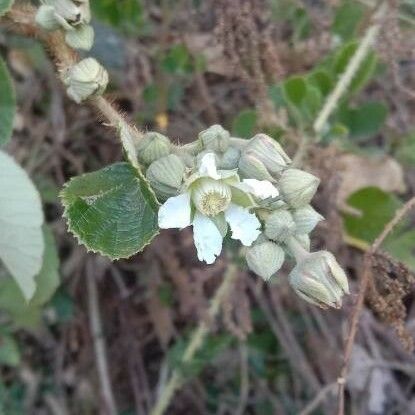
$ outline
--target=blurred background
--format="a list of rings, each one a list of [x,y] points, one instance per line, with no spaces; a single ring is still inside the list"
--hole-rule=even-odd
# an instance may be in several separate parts
[[[209,125],[220,123],[237,137],[248,138],[261,131],[281,142],[289,155],[300,157],[302,168],[322,178],[313,206],[326,218],[313,233],[312,248],[332,250],[349,275],[352,294],[346,298],[342,310],[321,310],[300,300],[289,287],[285,268],[268,284],[249,272],[241,258],[237,282],[221,309],[220,318],[209,323],[210,335],[192,363],[180,368],[188,382],[175,395],[167,414],[336,414],[336,382],[342,362],[344,343],[362,269],[363,254],[396,212],[415,191],[415,6],[412,0],[391,1],[378,38],[326,126],[319,144],[313,141],[312,124],[368,28],[377,2],[370,0],[91,0],[96,40],[92,53],[110,72],[111,82],[106,96],[141,130],[156,130],[183,144],[192,141]],[[113,262],[85,250],[67,230],[58,193],[70,177],[97,170],[124,157],[115,133],[104,126],[92,108],[71,103],[56,76],[54,65],[38,41],[11,34],[7,27],[0,26],[0,52],[7,62],[16,86],[18,105],[13,138],[6,148],[30,174],[41,194],[50,230],[50,268],[46,271],[51,287],[47,301],[28,305],[16,298],[17,294],[0,279],[0,415],[148,414],[170,369],[181,366],[180,359],[192,330],[205,318],[209,301],[222,279],[229,260],[225,254],[211,267],[198,262],[190,230],[162,232],[144,251],[131,259]],[[411,214],[391,234],[373,260],[373,273],[352,354],[346,388],[346,414],[415,414],[414,297],[415,231]],[[111,407],[103,394],[94,344],[101,335],[107,348],[108,377],[116,408]],[[98,309],[102,331],[94,333],[90,326]],[[237,252],[236,246],[227,241],[227,253]]]

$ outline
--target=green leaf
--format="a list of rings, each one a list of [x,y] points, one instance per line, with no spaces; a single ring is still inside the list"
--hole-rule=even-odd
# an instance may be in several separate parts
[[[349,131],[350,137],[361,141],[365,139],[369,139],[376,135],[379,132],[385,121],[388,113],[388,108],[384,103],[378,102],[367,102],[355,108],[348,108],[344,107],[339,110],[339,121],[347,127]]]
[[[336,11],[336,13],[332,27],[332,32],[342,38],[342,40],[349,40],[355,36],[357,32],[358,27],[361,22],[364,15],[364,6],[354,1],[346,0]]]
[[[12,6],[14,2],[14,0],[0,0],[0,16],[2,16],[9,11]]]
[[[35,278],[41,268],[44,249],[44,243],[42,231],[43,215],[40,196],[25,171],[9,156],[5,152],[0,152],[0,169],[1,173],[0,179],[0,258],[19,286],[24,296],[28,301],[36,291]]]
[[[399,141],[399,145],[396,151],[396,156],[400,162],[406,165],[411,166],[415,166],[415,131],[411,131],[407,136],[402,137]]]
[[[143,8],[141,0],[100,0],[98,1],[91,1],[91,5],[94,16],[98,17],[99,19],[116,27],[136,33],[143,23]]]
[[[344,224],[347,234],[356,239],[364,241],[371,244],[382,231],[387,223],[393,218],[396,211],[402,204],[397,197],[390,193],[387,193],[376,187],[368,187],[359,190],[351,195],[347,200],[347,204],[361,212],[361,216],[355,216],[347,214],[344,215]]]
[[[113,259],[127,258],[142,250],[154,237],[158,232],[157,217],[158,203],[150,187],[139,171],[128,163],[116,163],[101,170],[76,177],[69,181],[61,193],[61,198],[65,208],[64,215],[67,219],[69,229],[89,250],[100,253]]]
[[[386,240],[384,244],[386,250],[395,258],[400,261],[404,263],[411,269],[415,271],[415,230],[407,230],[407,231],[395,233],[391,235],[391,237]]]
[[[354,76],[348,89],[350,94],[355,93],[363,88],[371,79],[375,72],[377,64],[377,58],[374,52],[371,50],[361,64]],[[336,54],[333,64],[333,70],[335,75],[340,76],[343,74],[350,60],[358,48],[359,42],[353,41],[344,45]]]
[[[3,269],[0,273],[0,310],[8,312],[14,320],[21,322],[25,320],[31,323],[22,325],[37,325],[31,320],[26,320],[27,316],[36,315],[40,314],[40,307],[47,303],[51,298],[55,292],[60,282],[59,271],[59,261],[55,241],[52,233],[48,227],[44,225],[43,230],[45,245],[45,249],[43,259],[42,268],[35,278],[36,286],[36,290],[34,295],[30,302],[27,302],[13,278]],[[34,320],[37,324],[38,317]]]
[[[13,84],[7,68],[4,62],[0,56],[0,146],[6,144],[9,140],[11,136],[13,128],[13,122],[15,114],[16,109],[15,94]],[[0,10],[1,12],[1,5]]]
[[[4,365],[12,367],[17,367],[20,362],[20,354],[17,343],[13,337],[7,334],[0,334],[0,365]]]
[[[329,73],[325,70],[320,69],[322,70],[317,70],[311,73],[308,77],[308,82],[317,87],[320,91],[323,96],[327,96],[332,89],[333,87],[333,81]]]
[[[166,72],[173,74],[189,74],[192,70],[191,57],[185,45],[179,44],[172,47],[168,52],[162,61],[161,66]]]
[[[307,93],[307,85],[305,79],[302,77],[295,76],[290,78],[284,82],[283,87],[283,91],[286,102],[287,100],[292,106],[299,107],[304,99]]]
[[[257,115],[255,110],[251,110],[247,109],[240,112],[234,119],[232,123],[232,133],[236,136],[244,138],[248,138],[252,136],[254,132],[257,120]]]

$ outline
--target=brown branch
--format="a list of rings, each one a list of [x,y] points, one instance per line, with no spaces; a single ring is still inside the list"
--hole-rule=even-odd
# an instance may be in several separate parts
[[[358,291],[358,295],[350,320],[349,334],[346,340],[343,358],[343,364],[337,381],[338,385],[338,406],[337,415],[344,415],[345,394],[345,384],[354,343],[356,337],[360,316],[362,312],[366,292],[370,281],[371,273],[371,261],[372,257],[380,247],[386,238],[396,226],[407,214],[415,205],[415,197],[413,197],[405,203],[403,207],[396,212],[394,218],[386,225],[384,229],[371,246],[364,256],[364,261],[363,272]]]

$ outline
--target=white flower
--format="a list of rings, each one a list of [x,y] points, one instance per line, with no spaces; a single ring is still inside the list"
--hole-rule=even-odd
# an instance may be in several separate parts
[[[255,205],[254,197],[259,199],[274,198],[278,196],[278,191],[269,181],[248,179],[241,182],[235,170],[217,170],[215,153],[206,153],[201,159],[197,170],[191,174],[186,183],[186,191],[178,196],[169,198],[160,208],[158,216],[159,227],[163,229],[170,228],[184,228],[192,224],[195,244],[199,260],[211,264],[215,261],[222,249],[222,242],[229,224],[232,234],[231,238],[240,240],[243,245],[250,246],[259,237],[261,224],[255,215],[248,210]]]

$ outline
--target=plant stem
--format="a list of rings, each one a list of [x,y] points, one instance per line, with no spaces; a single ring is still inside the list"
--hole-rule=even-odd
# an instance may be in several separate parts
[[[367,30],[357,49],[348,64],[344,72],[340,77],[334,89],[327,99],[316,119],[313,126],[315,132],[319,137],[323,131],[328,119],[337,106],[339,101],[347,90],[374,42],[379,32],[381,25],[381,19],[385,16],[387,9],[387,3],[385,0],[373,15],[373,19],[374,23]]]
[[[106,353],[106,347],[102,331],[102,325],[99,307],[99,303],[97,290],[93,268],[94,270],[92,259],[87,262],[87,273],[86,277],[87,283],[88,302],[90,325],[95,353],[96,363],[101,390],[102,395],[108,415],[117,415],[118,413],[110,381],[109,371]]]
[[[214,319],[218,313],[222,303],[227,296],[238,274],[236,266],[232,264],[229,264],[222,282],[211,301],[207,316],[207,320],[202,320],[193,334],[185,350],[181,360],[183,364],[189,363],[193,358],[196,353],[202,346],[207,334],[209,333],[209,328],[208,324],[210,320]],[[170,403],[175,391],[185,382],[181,374],[178,370],[174,370],[171,377],[162,391],[149,415],[163,415]]]

